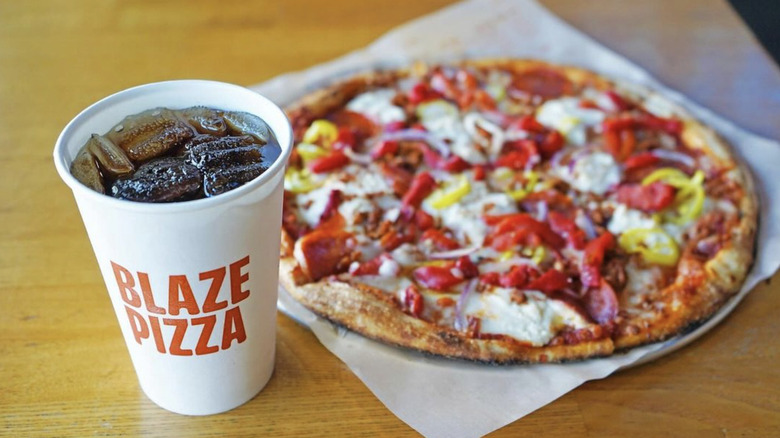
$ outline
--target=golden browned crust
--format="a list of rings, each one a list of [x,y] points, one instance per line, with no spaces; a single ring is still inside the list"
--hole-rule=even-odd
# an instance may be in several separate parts
[[[618,83],[581,68],[557,65],[535,60],[486,59],[462,61],[461,65],[517,71],[545,68],[555,70],[576,84],[605,89],[613,86],[641,101],[656,100],[685,122],[683,136],[687,144],[722,162],[734,164],[727,177],[744,189],[745,195],[739,201],[740,218],[737,226],[731,230],[731,239],[705,264],[692,259],[682,259],[675,279],[660,293],[663,301],[651,318],[643,316],[626,319],[619,323],[612,337],[577,344],[536,347],[506,339],[474,339],[454,330],[438,326],[407,314],[383,292],[364,286],[358,287],[332,278],[309,284],[292,255],[292,238],[283,230],[283,247],[279,281],[293,297],[315,313],[364,336],[391,344],[441,356],[493,363],[536,363],[569,361],[609,355],[616,351],[663,340],[681,334],[691,326],[702,323],[718,311],[741,287],[752,263],[758,219],[758,199],[749,171],[735,157],[729,146],[710,129],[704,126],[683,109],[662,96],[646,88],[630,84]],[[391,83],[399,78],[423,73],[427,67],[421,63],[407,69],[367,73],[341,81],[305,96],[287,110],[292,120],[304,119],[307,123],[341,106],[360,92]]]
[[[612,342],[609,338],[572,345],[534,347],[510,340],[496,339],[474,339],[454,330],[438,326],[404,313],[396,303],[380,291],[367,287],[357,287],[341,281],[331,280],[305,284],[296,284],[296,261],[291,258],[282,258],[280,266],[280,280],[284,288],[298,301],[317,314],[360,334],[383,342],[440,356],[492,363],[530,363],[557,362],[609,355],[613,350]]]

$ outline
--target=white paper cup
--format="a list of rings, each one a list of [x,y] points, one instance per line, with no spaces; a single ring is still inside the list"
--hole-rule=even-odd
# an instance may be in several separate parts
[[[274,365],[277,287],[284,167],[293,144],[290,124],[282,110],[265,98],[245,88],[220,82],[185,80],[149,84],[125,90],[101,100],[83,111],[65,127],[54,148],[54,161],[59,174],[73,192],[105,282],[141,386],[150,399],[167,410],[186,415],[208,415],[230,410],[252,399],[270,379]],[[125,117],[156,107],[183,108],[197,105],[247,112],[261,117],[270,126],[283,150],[278,160],[262,175],[243,186],[212,198],[168,204],[141,203],[121,200],[95,192],[77,181],[69,172],[70,163],[92,133],[104,134]]]

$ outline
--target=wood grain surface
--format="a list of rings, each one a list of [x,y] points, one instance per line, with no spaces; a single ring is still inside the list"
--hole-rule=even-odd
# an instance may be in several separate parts
[[[313,1],[173,1],[111,0],[53,1],[0,1],[0,436],[416,436],[415,432],[384,407],[357,378],[308,331],[283,315],[278,316],[277,370],[266,389],[252,401],[228,413],[206,417],[184,417],[159,409],[141,393],[73,197],[54,171],[51,154],[56,137],[68,121],[92,102],[129,86],[166,79],[201,78],[251,85],[283,73],[312,66],[366,45],[395,26],[450,4],[445,0]],[[780,276],[758,286],[722,324],[687,348],[649,364],[584,385],[526,417],[494,432],[493,436],[780,436],[780,375],[778,343],[780,332]],[[634,60],[667,84],[743,126],[776,139],[780,138],[780,74],[727,4],[712,0],[647,2],[549,0],[543,4],[602,43]]]

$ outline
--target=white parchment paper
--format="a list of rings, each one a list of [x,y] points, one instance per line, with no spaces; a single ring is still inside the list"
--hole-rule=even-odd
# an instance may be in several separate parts
[[[305,71],[283,75],[252,88],[282,105],[290,104],[302,95],[336,79],[372,68],[402,65],[413,60],[442,61],[466,58],[503,57],[529,57],[582,66],[615,78],[646,85],[660,91],[715,129],[732,144],[751,167],[756,177],[762,200],[757,261],[740,294],[707,323],[684,337],[633,350],[624,355],[572,364],[495,367],[438,359],[382,345],[334,327],[302,307],[282,290],[279,302],[280,309],[310,327],[320,341],[343,361],[393,413],[423,435],[431,437],[464,437],[481,436],[516,420],[541,407],[589,380],[603,378],[618,369],[653,359],[681,347],[703,334],[725,317],[758,282],[773,275],[780,265],[780,205],[776,202],[780,189],[780,179],[773,177],[780,162],[780,144],[747,132],[658,83],[643,70],[574,29],[531,0],[472,0],[460,3],[396,28],[366,48]]]

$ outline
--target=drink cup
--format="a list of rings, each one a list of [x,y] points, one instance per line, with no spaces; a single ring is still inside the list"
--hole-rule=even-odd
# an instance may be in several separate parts
[[[282,110],[263,96],[239,86],[211,81],[183,80],[143,85],[114,94],[85,109],[66,126],[55,144],[54,159],[58,173],[73,192],[96,257],[142,390],[153,402],[170,411],[188,415],[208,415],[226,411],[245,403],[261,391],[272,375],[274,365],[277,287],[284,167],[293,144],[290,124]],[[281,156],[262,175],[240,187],[211,198],[162,204],[125,201],[98,193],[80,183],[69,172],[70,164],[92,133],[103,134],[127,116],[158,107],[177,109],[200,105],[225,110],[246,112],[262,118],[271,128],[281,147]]]

